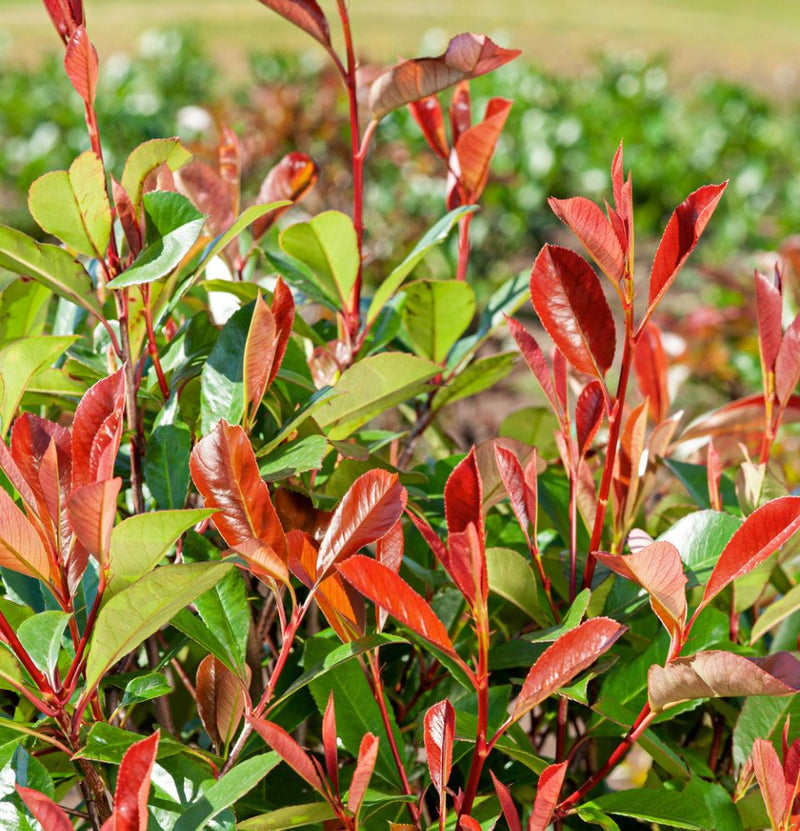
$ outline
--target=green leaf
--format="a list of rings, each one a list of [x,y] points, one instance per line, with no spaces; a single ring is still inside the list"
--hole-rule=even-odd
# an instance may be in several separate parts
[[[182,508],[185,503],[190,483],[189,464],[192,441],[191,433],[188,427],[180,418],[177,393],[173,393],[154,421],[153,430],[148,439],[144,464],[145,481],[159,508],[168,509]]]
[[[662,823],[676,828],[699,829],[707,829],[714,826],[713,821],[703,801],[693,796],[664,789],[644,789],[628,790],[604,795],[584,804],[606,813],[630,817],[652,823]]]
[[[486,549],[486,560],[488,575],[489,589],[512,603],[541,625],[546,626],[550,622],[540,602],[536,578],[527,558],[512,549],[499,547]]]
[[[323,404],[316,412],[316,420],[326,431],[330,439],[336,440],[345,438],[379,414],[425,390],[426,382],[441,371],[441,367],[426,360],[403,353],[388,352],[366,358],[343,372],[335,388],[339,395]]]
[[[777,600],[770,604],[759,616],[751,631],[750,640],[751,646],[757,642],[764,634],[800,608],[800,584],[798,584]]]
[[[17,636],[36,666],[51,679],[58,662],[62,636],[70,619],[70,615],[61,611],[45,611],[24,620],[20,625],[17,631]]]
[[[209,628],[198,615],[194,614],[187,609],[183,609],[172,619],[171,625],[198,644],[207,652],[212,654],[228,667],[233,674],[239,674],[240,668],[235,659],[230,655],[230,651]]]
[[[746,698],[743,704],[733,732],[733,758],[735,767],[740,768],[751,754],[756,737],[771,740],[779,738],[787,716],[791,717],[792,724],[796,724],[800,714],[800,695],[786,696],[763,696]]]
[[[142,736],[103,722],[99,722],[92,725],[87,736],[85,746],[72,758],[83,758],[119,765],[124,754],[135,742],[141,740]],[[157,759],[163,759],[183,752],[183,746],[169,736],[162,733],[158,748]]]
[[[312,825],[316,825],[330,819],[336,819],[336,814],[327,802],[318,802],[284,807],[250,818],[237,824],[237,831],[280,831]]]
[[[402,262],[395,268],[381,284],[376,291],[371,302],[367,315],[367,327],[371,325],[377,318],[380,312],[406,278],[426,255],[435,247],[445,241],[452,229],[461,217],[477,210],[477,206],[471,205],[465,205],[452,210],[438,221],[428,230]]]
[[[432,406],[435,412],[445,406],[494,386],[511,372],[517,357],[516,353],[503,353],[482,358],[473,362],[460,372],[449,382],[438,389],[433,398]]]
[[[108,287],[114,289],[153,282],[165,276],[174,270],[189,252],[201,234],[206,219],[185,196],[167,191],[154,191],[144,195],[144,203],[147,222],[149,244],[143,249],[130,267],[108,283]]]
[[[743,823],[731,796],[719,783],[706,781],[694,775],[684,788],[683,793],[703,801],[710,815],[714,820],[717,827],[726,831],[744,831]]]
[[[278,754],[273,752],[267,752],[240,762],[218,780],[205,789],[200,799],[188,807],[182,814],[174,826],[174,831],[193,831],[207,827],[207,823],[228,807],[233,806],[263,779],[280,761]]]
[[[125,687],[123,698],[120,706],[127,707],[133,704],[170,694],[173,688],[162,673],[154,672],[149,672],[132,678]]]
[[[0,352],[0,377],[3,383],[0,393],[0,439],[6,435],[24,392],[33,377],[43,369],[51,364],[73,343],[77,340],[77,336],[37,336],[20,340],[6,346]]]
[[[556,640],[563,635],[577,627],[580,623],[585,613],[591,598],[591,592],[588,588],[581,591],[575,598],[568,611],[563,617],[559,626],[536,634],[527,638],[531,643],[552,642]]]
[[[439,363],[444,361],[453,345],[470,324],[475,313],[475,297],[472,288],[465,282],[456,280],[442,281],[416,281],[406,286],[402,317],[408,340],[416,353]]]
[[[339,308],[338,293],[335,286],[330,286],[330,293],[322,286],[318,285],[316,277],[305,263],[272,250],[263,250],[265,257],[274,270],[282,275],[291,286],[312,300],[336,312]]]
[[[576,807],[576,812],[581,819],[588,823],[598,825],[607,831],[620,831],[619,825],[607,815],[591,805],[580,805]]]
[[[4,268],[16,274],[30,277],[48,288],[56,294],[78,305],[99,319],[102,315],[101,306],[94,292],[91,280],[83,266],[66,250],[54,245],[40,244],[19,231],[0,225],[0,268]]]
[[[311,470],[318,470],[322,465],[322,461],[330,449],[329,443],[325,436],[319,435],[310,435],[296,441],[282,445],[259,462],[259,469],[263,477],[269,482],[279,481],[299,473]]]
[[[61,240],[70,248],[84,255],[101,259],[104,255],[109,243],[112,225],[112,214],[106,188],[105,173],[101,162],[93,151],[86,151],[75,159],[68,171],[51,171],[38,178],[30,187],[28,202],[30,213],[43,230]]]
[[[255,454],[257,459],[266,457],[279,447],[287,437],[300,427],[308,418],[312,416],[323,403],[335,397],[339,394],[338,390],[332,387],[323,387],[315,392],[287,423],[283,425],[277,434]],[[278,379],[282,376],[279,370]]]
[[[111,535],[109,576],[104,601],[108,602],[112,597],[154,569],[185,531],[215,512],[208,509],[190,509],[153,512],[131,516],[114,527]]]
[[[139,207],[142,199],[142,187],[149,174],[162,164],[166,164],[173,172],[189,162],[192,158],[192,154],[183,146],[178,138],[156,139],[142,143],[131,152],[127,159],[121,180],[121,184],[131,200],[136,211]]]
[[[156,569],[121,591],[104,604],[98,616],[89,648],[86,670],[86,689],[91,691],[110,666],[137,647],[147,638],[168,622],[182,609],[218,582],[233,566],[226,563],[198,563],[162,566]]]
[[[36,282],[18,279],[13,279],[12,283],[0,292],[0,347],[25,337],[41,335],[47,322],[47,309],[53,293],[46,287]],[[62,331],[55,334],[64,334]]]
[[[201,377],[201,430],[204,436],[211,431],[220,419],[226,419],[231,425],[241,421],[244,410],[243,356],[254,306],[249,304],[236,311],[225,324],[202,370]]]
[[[701,509],[711,509],[708,489],[708,475],[707,468],[703,465],[686,463],[673,459],[665,458],[664,462],[686,488],[692,498]],[[720,483],[720,490],[724,509],[736,511],[739,507],[734,483],[727,476],[723,476]]]
[[[351,219],[345,214],[335,211],[327,211],[315,216],[312,220],[291,225],[280,234],[279,244],[285,252],[303,263],[309,268],[321,290],[332,297],[337,297],[343,309],[346,305],[357,278],[359,266],[359,255],[356,233]]]

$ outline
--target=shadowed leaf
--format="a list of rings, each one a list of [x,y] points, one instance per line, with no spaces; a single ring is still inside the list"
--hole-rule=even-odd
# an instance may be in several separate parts
[[[293,152],[283,157],[270,171],[261,186],[255,204],[265,204],[287,200],[293,204],[303,199],[313,188],[317,181],[319,170],[313,159],[303,153]],[[273,210],[253,223],[252,231],[254,239],[258,240],[290,206]]]
[[[597,432],[601,426],[605,407],[605,401],[602,384],[598,381],[591,381],[582,391],[577,400],[575,416],[578,450],[582,458],[586,455]]]
[[[203,659],[198,667],[196,680],[197,710],[206,732],[218,748],[225,748],[235,732],[244,713],[245,695],[241,680],[213,655],[208,655]],[[249,680],[250,670],[247,666],[247,675]]]

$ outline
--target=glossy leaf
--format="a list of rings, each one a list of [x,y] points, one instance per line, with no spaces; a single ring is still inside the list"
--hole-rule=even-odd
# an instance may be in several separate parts
[[[375,767],[379,746],[379,738],[373,734],[367,733],[363,738],[359,750],[356,767],[350,785],[348,794],[347,807],[357,817],[361,807]]]
[[[531,273],[530,288],[532,302],[542,324],[556,345],[576,369],[601,379],[610,367],[614,358],[616,335],[613,318],[598,278],[586,261],[569,249],[546,245],[537,258]]]
[[[627,628],[608,618],[598,617],[589,620],[560,636],[535,662],[524,683],[513,712],[513,719],[517,719],[564,686],[609,649]]]
[[[639,336],[634,353],[633,366],[637,384],[642,396],[648,399],[648,411],[653,424],[659,424],[669,413],[670,401],[667,380],[668,362],[663,348],[660,330],[650,321]]]
[[[81,23],[72,34],[66,48],[64,63],[66,73],[76,91],[89,108],[93,105],[95,98],[99,63],[97,53],[88,36],[85,27]]]
[[[773,500],[760,507],[744,521],[724,549],[708,580],[700,606],[702,608],[733,580],[751,571],[790,539],[800,527],[800,497],[787,496]]]
[[[262,184],[256,199],[256,204],[267,204],[286,200],[292,204],[296,204],[312,190],[317,181],[319,170],[315,162],[308,156],[302,153],[292,152],[283,157],[270,171]],[[273,225],[276,220],[289,206],[273,210],[253,222],[253,236],[257,240]]]
[[[394,406],[424,391],[427,386],[426,382],[441,372],[441,367],[428,361],[408,354],[396,352],[387,352],[365,358],[344,371],[335,388],[337,395],[322,403],[316,411],[315,418],[331,440],[340,440],[346,438],[373,418]]]
[[[782,407],[788,404],[800,380],[800,315],[797,315],[783,335],[777,354],[775,362],[775,390]]]
[[[606,276],[615,283],[619,283],[625,273],[625,254],[618,238],[609,220],[595,203],[583,197],[577,197],[568,199],[549,198],[548,203],[555,215],[571,229]]]
[[[112,228],[112,215],[105,184],[105,174],[102,164],[92,150],[79,155],[68,171],[51,171],[36,179],[29,190],[28,203],[31,214],[43,230],[63,241],[70,248],[86,256],[99,258],[105,256]]]
[[[160,735],[158,731],[153,735],[134,744],[126,752],[120,765],[114,799],[114,810],[110,823],[112,831],[147,831],[148,819],[147,805],[150,788],[151,773],[156,757]]]
[[[54,671],[57,666],[62,637],[69,621],[69,615],[61,611],[43,611],[24,620],[17,629],[17,636],[25,649],[37,667],[51,679],[54,677]]]
[[[796,584],[780,598],[774,601],[762,611],[752,628],[750,635],[750,645],[755,644],[761,636],[800,609],[800,584]]]
[[[466,192],[467,201],[475,202],[485,187],[488,179],[489,165],[512,105],[512,101],[501,98],[491,98],[488,103],[483,121],[469,128],[459,135],[455,145],[455,153],[458,160],[459,172],[459,180]]]
[[[41,824],[42,828],[48,831],[73,831],[73,827],[66,813],[52,800],[47,796],[33,789],[16,785],[16,790],[28,809],[36,820]]]
[[[313,763],[311,758],[295,740],[291,735],[278,725],[264,719],[255,717],[248,717],[248,721],[270,747],[303,779],[325,797],[326,792],[317,768]]]
[[[763,658],[751,658],[729,652],[719,651],[706,651],[684,658],[679,658],[662,667],[657,665],[651,666],[648,672],[648,694],[652,710],[659,712],[682,702],[702,698],[761,695],[772,696],[793,695],[800,691],[800,662],[788,652],[778,652]]]
[[[50,564],[47,553],[40,537],[34,527],[16,505],[6,491],[0,488],[0,566],[7,569],[47,582],[50,575]]]
[[[108,562],[112,531],[115,523],[117,508],[117,499],[123,482],[119,477],[82,486],[72,492],[67,502],[66,509],[70,525],[80,543],[104,565]]]
[[[370,89],[369,105],[372,117],[377,120],[393,110],[436,93],[461,81],[471,79],[490,72],[520,55],[519,50],[509,50],[499,47],[489,38],[483,35],[461,34],[451,40],[446,51],[440,56],[402,61],[379,76]]]
[[[338,572],[361,593],[388,612],[394,618],[420,636],[451,655],[456,655],[455,650],[444,625],[427,602],[400,577],[384,565],[362,555],[356,555],[338,565]]]
[[[432,405],[433,411],[437,412],[444,407],[493,387],[509,375],[514,367],[516,357],[515,353],[500,353],[475,360],[446,383],[438,388],[433,397]]]
[[[154,139],[144,142],[134,149],[127,158],[120,184],[131,200],[134,211],[138,213],[142,200],[142,191],[144,183],[148,176],[164,163],[172,172],[191,161],[192,154],[183,146],[179,138],[167,138],[165,139]]]
[[[316,802],[312,803],[285,806],[237,823],[237,827],[242,831],[283,831],[336,819],[336,814],[327,802]]]
[[[776,751],[771,742],[758,738],[754,744],[752,756],[754,772],[766,806],[771,823],[773,828],[778,828],[783,821],[788,807],[786,803],[786,786],[784,782],[783,768]]]
[[[440,159],[447,163],[450,151],[446,133],[442,108],[438,99],[434,94],[416,101],[409,103],[409,110],[422,131],[427,143]]]
[[[198,714],[208,735],[217,748],[225,748],[238,727],[244,713],[245,703],[245,691],[241,680],[213,655],[208,655],[200,663],[197,670],[196,685]]]
[[[216,562],[162,566],[147,574],[135,583],[121,591],[104,604],[98,616],[89,648],[86,670],[87,689],[93,689],[107,669],[138,646],[147,638],[168,622],[181,610],[214,585],[233,567],[229,564]]]
[[[411,283],[406,286],[402,317],[409,341],[415,352],[421,356],[440,363],[444,361],[453,345],[471,323],[475,310],[475,297],[472,288],[464,282],[455,280],[431,280]]]
[[[707,829],[716,817],[712,818],[705,804],[697,797],[680,792],[666,789],[637,788],[603,795],[584,805],[612,814],[635,818],[648,824],[656,823],[672,828]]]
[[[450,777],[452,767],[456,720],[455,711],[449,700],[445,699],[430,707],[425,715],[424,722],[424,740],[428,767],[432,783],[442,800],[446,792],[446,787]]]
[[[489,547],[486,551],[488,582],[490,591],[499,595],[517,607],[540,625],[548,625],[550,621],[540,602],[536,578],[530,566],[528,559],[515,550],[501,547]]]
[[[558,802],[568,766],[567,761],[551,765],[544,770],[540,776],[533,808],[527,827],[529,831],[546,831],[551,822],[552,815]]]
[[[575,417],[578,451],[581,457],[585,456],[591,448],[592,443],[602,423],[605,407],[605,399],[602,384],[598,381],[591,381],[582,391],[577,399]]]
[[[380,469],[373,469],[364,474],[355,481],[337,507],[321,542],[317,562],[317,580],[322,579],[336,562],[340,562],[358,552],[361,548],[378,540],[390,531],[404,511],[407,499],[405,488],[400,484],[397,475]]]
[[[191,431],[186,423],[181,419],[177,394],[173,393],[156,417],[151,434],[148,438],[143,468],[146,484],[160,509],[181,509],[185,504],[190,482],[189,459],[192,443]]]
[[[512,335],[517,343],[526,362],[539,383],[555,414],[559,416],[562,412],[562,408],[557,396],[551,371],[543,352],[533,336],[519,323],[512,318],[507,318],[507,323]]]
[[[720,185],[707,185],[690,194],[684,202],[676,208],[667,225],[656,253],[651,271],[648,304],[648,312],[652,311],[663,296],[692,252],[717,206],[727,185],[727,182]]]
[[[315,0],[260,0],[260,2],[300,28],[329,49],[331,46],[329,27],[324,12]]]

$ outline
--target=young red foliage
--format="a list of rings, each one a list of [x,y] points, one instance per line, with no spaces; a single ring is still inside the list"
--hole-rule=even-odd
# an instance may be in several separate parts
[[[506,322],[526,362],[540,385],[552,408],[557,417],[561,418],[563,411],[559,398],[557,397],[552,374],[546,358],[534,337],[515,319],[506,316]]]
[[[401,520],[398,520],[389,532],[376,543],[376,560],[398,574],[402,563],[404,548],[404,538]],[[387,618],[387,613],[385,609],[379,608],[376,613],[377,631],[382,631]]]
[[[452,760],[453,744],[455,736],[455,711],[450,701],[446,699],[430,707],[424,718],[424,740],[428,767],[432,783],[443,801],[446,791],[446,787],[449,780],[452,768]]]
[[[33,789],[16,785],[17,792],[33,816],[40,824],[45,831],[74,831],[73,826],[65,812],[47,796]]]
[[[783,822],[787,811],[785,782],[783,769],[775,749],[771,742],[758,738],[754,742],[752,754],[754,772],[765,803],[772,828],[779,828]]]
[[[756,269],[755,276],[757,322],[758,320],[759,348],[764,377],[774,369],[782,338],[782,298],[779,286]]]
[[[531,539],[529,530],[533,523],[528,511],[528,506],[532,502],[535,508],[535,500],[526,497],[528,493],[528,487],[522,467],[513,452],[495,443],[494,449],[497,467],[514,513],[526,539],[529,549],[531,545]]]
[[[560,763],[548,766],[540,775],[532,813],[527,826],[528,831],[545,831],[550,824],[555,808],[558,803],[561,790],[566,774],[569,762],[565,761]]]
[[[624,176],[623,151],[623,145],[621,141],[612,161],[611,172],[611,178],[615,211],[609,211],[610,218],[626,257],[630,258],[633,227],[633,213],[631,173],[630,171],[626,180]]]
[[[450,150],[445,130],[444,119],[441,104],[436,96],[432,95],[410,103],[409,110],[422,131],[425,138],[431,148],[437,156],[447,164]]]
[[[710,506],[714,511],[721,511],[723,510],[721,491],[720,487],[723,469],[720,457],[716,449],[712,438],[709,442],[707,456],[707,476]]]
[[[327,48],[331,47],[329,26],[323,10],[315,0],[259,0],[265,5],[300,28]]]
[[[568,361],[578,370],[602,379],[614,360],[616,336],[614,321],[598,278],[587,262],[572,250],[547,244],[537,257],[531,273],[530,284],[531,300],[543,326]]]
[[[327,799],[328,793],[317,767],[312,759],[290,734],[278,725],[262,718],[248,716],[247,720],[271,748],[304,780]]]
[[[775,362],[775,381],[776,393],[781,406],[786,406],[791,398],[800,380],[800,313],[792,322],[783,335]]]
[[[339,793],[338,749],[337,744],[337,732],[333,691],[331,689],[323,718],[322,729],[323,747],[327,774],[332,784],[335,795]]]
[[[582,458],[586,455],[602,423],[605,406],[605,397],[602,385],[598,380],[593,380],[584,388],[579,396],[576,404],[575,419],[578,451]]]
[[[84,101],[87,106],[91,107],[94,103],[96,91],[99,63],[97,53],[89,38],[84,25],[79,25],[72,34],[67,44],[64,62],[66,73],[76,91]]]
[[[151,772],[156,758],[160,735],[158,730],[153,735],[134,744],[125,752],[119,769],[114,799],[114,809],[110,818],[104,823],[102,831],[147,831],[148,819],[148,811],[147,807],[150,785]]]
[[[633,366],[637,384],[642,396],[648,399],[648,411],[653,424],[658,424],[666,418],[669,413],[670,402],[667,375],[668,363],[663,347],[660,330],[650,321],[639,335],[633,358]]]
[[[245,695],[244,682],[218,659],[212,655],[208,655],[199,664],[196,677],[196,699],[198,714],[205,729],[212,741],[219,750],[223,749],[237,728],[244,713],[245,703]],[[249,681],[250,671],[247,666],[247,677]]]
[[[47,584],[51,578],[51,567],[47,552],[35,528],[4,490],[0,488],[0,566],[41,580]]]
[[[255,204],[265,204],[287,200],[296,203],[302,200],[314,187],[318,179],[319,171],[317,164],[307,154],[292,152],[283,157],[267,174],[256,197]],[[252,227],[253,238],[258,241],[263,235],[288,208],[288,207],[273,210],[256,220]]]
[[[83,4],[81,0],[44,0],[45,7],[58,33],[65,45],[66,45],[77,27],[83,25],[84,21]]]
[[[379,738],[371,733],[366,733],[363,737],[359,749],[357,764],[350,785],[348,795],[347,808],[357,817],[372,776],[376,762],[379,748]]]
[[[66,509],[70,525],[78,540],[90,554],[94,555],[103,566],[107,565],[112,533],[115,522],[117,510],[117,500],[123,481],[118,477],[113,479],[85,485],[73,490],[67,502]]]
[[[490,772],[491,777],[496,794],[501,807],[502,813],[508,827],[509,831],[522,831],[522,826],[519,814],[514,804],[509,788],[496,777],[493,771]]]

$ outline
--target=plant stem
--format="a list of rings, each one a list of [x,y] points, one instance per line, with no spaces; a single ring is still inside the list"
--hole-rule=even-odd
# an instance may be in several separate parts
[[[456,280],[465,281],[467,277],[467,272],[469,260],[470,249],[469,230],[474,213],[468,213],[459,220],[458,261]]]
[[[0,633],[25,669],[29,674],[41,693],[48,695],[52,694],[53,690],[49,682],[43,673],[38,669],[17,637],[15,632],[4,615],[0,612]]]
[[[170,390],[163,371],[161,364],[153,325],[152,312],[150,301],[150,287],[148,283],[141,286],[141,292],[143,304],[143,315],[145,321],[148,345],[148,352],[153,363],[161,393],[165,400],[169,399]]]

